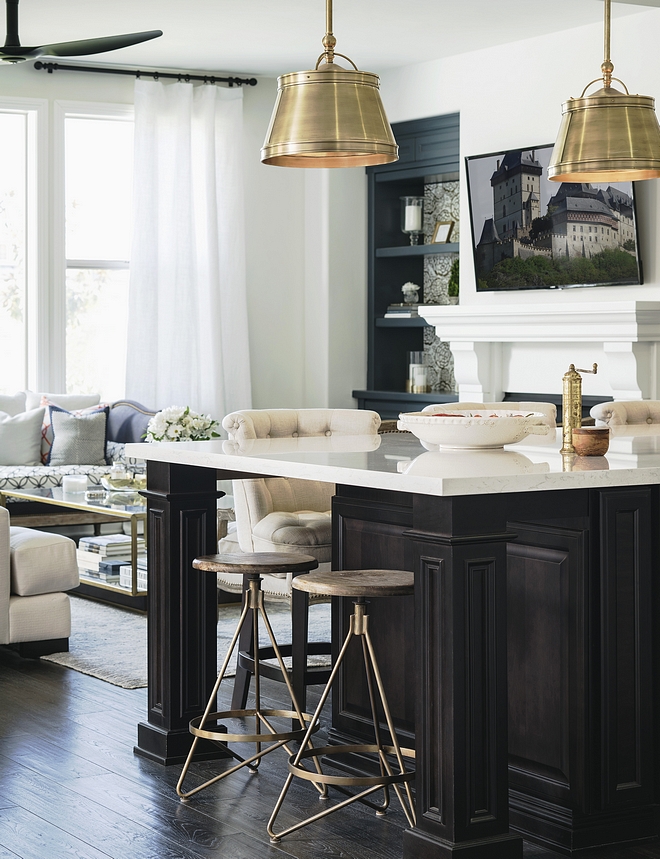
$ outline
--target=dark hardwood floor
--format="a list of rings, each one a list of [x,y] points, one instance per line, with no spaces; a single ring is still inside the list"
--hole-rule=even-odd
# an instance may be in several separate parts
[[[385,819],[358,805],[289,836],[279,846],[271,845],[264,829],[285,777],[285,753],[278,751],[266,757],[257,776],[242,770],[183,804],[174,793],[180,766],[164,768],[133,754],[137,724],[146,714],[146,690],[125,690],[52,663],[21,659],[11,651],[0,647],[0,859],[102,859],[191,859],[199,857],[230,859],[399,859],[405,820],[395,801]],[[299,818],[299,813],[320,808],[313,786],[295,781],[277,824],[283,826]],[[592,859],[660,859],[660,842],[644,846],[589,854]],[[190,785],[214,774],[223,763],[209,762],[191,767]],[[283,685],[263,680],[271,707],[284,707]],[[525,859],[559,859],[559,854],[531,844],[525,844]],[[230,684],[221,698],[221,707],[229,707]]]

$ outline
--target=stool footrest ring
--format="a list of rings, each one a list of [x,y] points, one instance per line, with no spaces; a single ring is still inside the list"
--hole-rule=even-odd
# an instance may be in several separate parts
[[[291,756],[288,765],[288,769],[291,774],[316,783],[341,786],[382,786],[413,781],[415,775],[415,770],[390,775],[366,776],[335,776],[308,770],[294,763],[296,756]],[[319,747],[305,750],[297,756],[300,761],[308,758],[329,757],[333,755],[356,753],[361,754],[378,754],[382,752],[395,756],[397,750],[392,746],[380,746],[373,744],[365,745],[339,745]],[[400,747],[401,756],[415,760],[415,750]]]
[[[243,742],[252,743],[286,741],[298,741],[303,739],[314,717],[310,714],[305,713],[301,714],[304,724],[299,728],[275,733],[262,717],[269,717],[282,718],[293,720],[299,718],[297,711],[276,709],[243,709],[222,711],[208,714],[205,722],[216,722],[224,719],[256,717],[260,718],[266,728],[266,732],[255,734],[248,734],[244,733],[234,734],[227,732],[224,726],[220,728],[201,728],[202,715],[193,719],[189,723],[190,732],[197,737],[224,743],[233,742]],[[319,729],[321,723],[317,720],[311,733],[316,733]]]

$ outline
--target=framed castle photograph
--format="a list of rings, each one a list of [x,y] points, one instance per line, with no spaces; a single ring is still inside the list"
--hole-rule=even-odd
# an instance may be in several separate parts
[[[547,180],[547,169],[553,145],[544,145],[465,158],[466,165],[477,291],[491,291],[638,284],[642,283],[641,261],[639,256],[634,186],[632,182],[594,183],[560,183]]]

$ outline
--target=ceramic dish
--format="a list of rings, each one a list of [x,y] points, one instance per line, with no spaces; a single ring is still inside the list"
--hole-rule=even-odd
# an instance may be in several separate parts
[[[400,413],[397,429],[410,431],[427,446],[458,449],[494,449],[519,442],[531,434],[547,436],[553,429],[547,424],[547,417],[539,412],[522,412],[503,409],[469,410],[453,410],[447,407],[446,411]]]

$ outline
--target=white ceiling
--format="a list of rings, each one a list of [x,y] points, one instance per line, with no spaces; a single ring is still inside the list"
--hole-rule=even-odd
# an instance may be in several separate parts
[[[19,29],[22,45],[34,45],[161,28],[165,34],[152,42],[75,62],[271,75],[312,68],[322,50],[321,40],[325,31],[325,0],[126,0],[20,0]],[[602,21],[603,0],[463,0],[334,0],[334,31],[338,41],[337,50],[350,56],[361,69],[375,72]],[[616,0],[612,17],[637,14],[649,6],[660,7],[660,0]],[[617,43],[613,30],[613,51]]]

